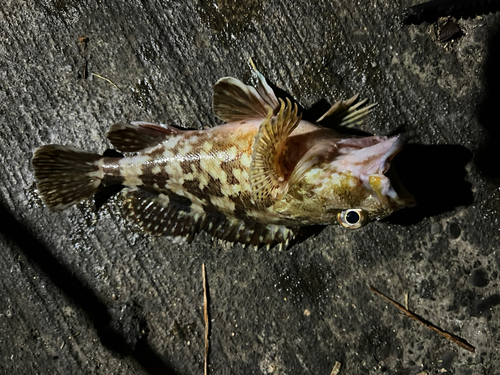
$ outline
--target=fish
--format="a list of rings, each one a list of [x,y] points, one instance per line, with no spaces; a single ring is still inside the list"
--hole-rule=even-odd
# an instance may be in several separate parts
[[[202,230],[216,238],[245,245],[264,246],[288,244],[304,226],[338,224],[349,229],[359,228],[371,221],[381,219],[400,209],[413,206],[415,201],[397,179],[391,167],[391,161],[405,144],[405,136],[359,136],[340,134],[336,129],[350,128],[364,123],[373,106],[358,100],[358,94],[347,100],[336,102],[326,113],[314,122],[303,120],[296,101],[277,96],[262,74],[255,67],[252,71],[253,85],[247,85],[235,78],[225,77],[216,82],[213,91],[213,112],[224,124],[201,130],[187,130],[168,125],[145,122],[117,123],[109,127],[106,137],[117,150],[131,156],[109,157],[63,145],[44,145],[34,152],[32,163],[39,193],[45,205],[52,211],[64,210],[96,194],[102,188],[121,183],[124,215],[149,234],[168,236],[176,242],[190,241]]]

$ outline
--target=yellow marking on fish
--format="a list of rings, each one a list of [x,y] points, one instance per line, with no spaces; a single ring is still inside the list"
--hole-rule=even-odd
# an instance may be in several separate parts
[[[213,144],[211,142],[207,141],[205,141],[202,145],[201,149],[207,153],[209,153],[212,149],[213,148]]]
[[[158,202],[162,204],[163,206],[167,207],[169,205],[170,201],[170,199],[167,195],[163,194],[159,194],[158,197]]]
[[[184,173],[180,164],[175,162],[170,162],[165,164],[165,172],[167,173],[169,177],[172,182],[179,183],[179,180],[182,180],[182,177]]]
[[[200,205],[192,203],[190,207],[191,211],[199,214],[203,214],[205,213],[204,209]]]
[[[251,160],[251,155],[246,153],[243,153],[241,156],[240,161],[241,165],[248,170],[249,170],[251,164],[252,158]]]
[[[224,196],[228,196],[228,197],[232,196],[236,196],[240,194],[243,190],[241,184],[226,184],[221,186],[221,192]]]
[[[199,181],[198,187],[201,191],[202,190],[207,186],[208,186],[208,175],[204,172],[200,172],[197,176],[198,181]]]
[[[187,173],[189,174],[184,174],[182,179],[183,183],[185,181],[193,181],[195,178],[195,174],[191,173]]]
[[[211,197],[210,200],[213,206],[221,210],[221,212],[225,212],[229,211],[234,212],[235,208],[235,203],[223,197]]]
[[[118,163],[123,165],[120,171],[120,174],[124,179],[123,185],[127,186],[139,186],[143,184],[143,180],[139,177],[143,174],[142,167],[142,163],[149,161],[151,157],[145,155],[133,157],[133,163],[126,159],[120,159]]]
[[[215,180],[219,180],[223,184],[227,184],[227,176],[226,172],[222,169],[220,160],[217,158],[202,158],[200,161],[200,168],[204,171],[209,175]]]

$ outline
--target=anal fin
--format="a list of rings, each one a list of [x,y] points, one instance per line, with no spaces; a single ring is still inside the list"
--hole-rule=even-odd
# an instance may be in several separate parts
[[[171,136],[177,134],[182,131],[182,130],[166,125],[160,125],[144,122],[134,122],[130,123],[117,123],[112,125],[109,129],[106,135],[112,144],[119,150],[123,152],[138,152],[158,144],[162,142]]]

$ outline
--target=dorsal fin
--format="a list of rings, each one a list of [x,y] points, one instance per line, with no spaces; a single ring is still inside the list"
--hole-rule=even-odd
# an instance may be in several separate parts
[[[257,246],[264,245],[270,246],[274,243],[287,244],[289,240],[295,236],[298,228],[271,224],[263,224],[255,222],[245,222],[239,219],[227,217],[218,213],[205,212],[203,208],[188,201],[183,202],[186,198],[178,196],[171,197],[139,188],[127,188],[122,191],[125,199],[124,207],[127,215],[131,219],[145,231],[154,235],[163,235],[173,237],[176,242],[191,241],[196,233],[203,230],[211,235],[230,242],[238,242]]]
[[[169,137],[182,131],[182,130],[166,125],[160,125],[144,122],[134,122],[130,123],[117,123],[112,125],[109,129],[106,135],[110,141],[119,151],[126,152],[138,152],[150,147],[154,146],[162,142]]]
[[[317,122],[324,126],[333,127],[340,127],[351,128],[363,124],[366,120],[371,110],[376,104],[373,104],[365,107],[361,107],[367,102],[367,98],[353,105],[358,98],[357,94],[352,97],[344,101],[338,101],[322,116],[315,122]]]
[[[285,143],[287,138],[299,124],[301,116],[297,115],[298,109],[296,104],[293,105],[293,112],[291,101],[287,99],[286,107],[283,100],[279,98],[281,105],[280,110],[275,117],[270,108],[266,118],[262,123],[255,138],[250,169],[250,180],[254,196],[257,201],[266,205],[271,204],[273,200],[278,199],[287,192],[288,184],[287,177],[282,169],[282,157],[285,151]]]
[[[252,60],[250,60],[252,68],[252,78],[257,83],[255,87],[258,93],[261,97],[266,103],[268,105],[275,111],[279,108],[280,104],[272,88],[268,84],[265,78],[256,68]]]
[[[255,88],[244,84],[240,81],[231,77],[226,77],[219,80],[214,87],[213,106],[214,114],[222,120],[226,122],[239,121],[253,119],[265,118],[268,111],[268,104],[264,101]]]

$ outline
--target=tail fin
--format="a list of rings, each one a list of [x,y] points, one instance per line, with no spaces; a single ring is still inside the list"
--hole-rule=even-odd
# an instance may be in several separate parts
[[[41,147],[34,152],[34,156],[32,162],[34,169],[35,177],[38,183],[39,192],[45,204],[52,210],[58,211],[63,210],[95,194],[104,176],[103,169],[100,163],[102,156],[77,149],[72,147],[56,145],[47,145]]]

